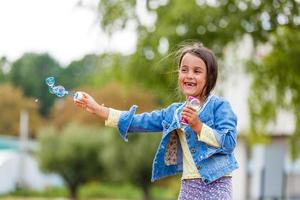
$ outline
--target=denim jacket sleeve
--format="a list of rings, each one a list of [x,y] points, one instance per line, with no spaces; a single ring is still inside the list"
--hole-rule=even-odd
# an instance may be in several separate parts
[[[217,148],[215,153],[220,153],[231,154],[233,151],[236,145],[237,141],[237,129],[236,131],[237,123],[237,118],[232,109],[229,103],[230,102],[223,100],[225,101],[219,101],[215,102],[214,109],[214,128],[211,128],[212,131],[219,145],[219,147]]]
[[[131,132],[159,132],[163,130],[162,122],[165,116],[166,109],[151,111],[153,112],[147,112],[139,114],[135,114],[137,108],[136,104],[129,109],[129,111],[122,112],[118,124],[118,128],[119,132],[124,140],[128,142],[128,133]]]

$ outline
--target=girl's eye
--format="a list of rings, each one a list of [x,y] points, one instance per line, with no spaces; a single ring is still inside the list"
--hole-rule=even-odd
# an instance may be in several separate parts
[[[184,73],[188,72],[189,71],[185,68],[181,68],[180,71]]]
[[[201,73],[201,70],[195,70],[194,72],[198,74]]]

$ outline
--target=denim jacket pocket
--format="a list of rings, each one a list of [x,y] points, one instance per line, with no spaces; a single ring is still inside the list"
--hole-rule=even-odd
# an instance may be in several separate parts
[[[206,145],[207,149],[206,147],[206,153],[205,157],[207,158],[214,154],[218,152],[218,148],[210,146],[211,145]]]

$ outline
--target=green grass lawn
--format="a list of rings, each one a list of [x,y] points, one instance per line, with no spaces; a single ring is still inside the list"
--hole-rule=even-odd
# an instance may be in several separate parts
[[[95,182],[84,185],[80,188],[78,192],[78,199],[81,200],[139,200],[143,199],[143,194],[140,188],[129,184],[110,184],[104,183]],[[63,187],[59,187],[57,188],[48,188],[42,191],[35,191],[22,189],[6,195],[4,196],[0,196],[0,200],[68,200],[68,192],[67,188]],[[151,188],[150,193],[153,200],[173,200],[177,199],[179,188],[170,188],[162,186],[156,186]]]
[[[70,200],[67,198],[62,198],[58,197],[54,198],[42,198],[26,197],[0,197],[1,200]],[[94,199],[94,198],[92,199],[88,199],[91,200],[126,200],[124,199],[116,199],[102,198],[98,198]]]

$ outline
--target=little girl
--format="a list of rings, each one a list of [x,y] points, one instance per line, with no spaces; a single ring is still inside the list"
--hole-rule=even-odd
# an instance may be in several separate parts
[[[100,105],[89,95],[83,92],[83,98],[79,100],[74,100],[76,105],[83,108],[87,111],[96,115],[105,120],[105,126],[116,127],[125,141],[128,141],[128,134],[132,132],[162,132],[162,137],[153,162],[152,181],[182,172],[181,190],[178,199],[181,200],[205,200],[210,199],[227,200],[232,199],[232,187],[231,172],[239,167],[233,153],[237,140],[237,119],[228,101],[223,98],[210,94],[216,83],[218,70],[217,63],[214,54],[208,49],[197,43],[184,46],[180,51],[178,66],[178,84],[181,91],[186,97],[193,97],[198,99],[200,104],[199,108],[191,107],[188,102],[180,103],[174,103],[166,108],[146,113],[136,114],[137,106],[133,106],[127,111],[120,111]],[[188,123],[182,123],[182,117]]]

